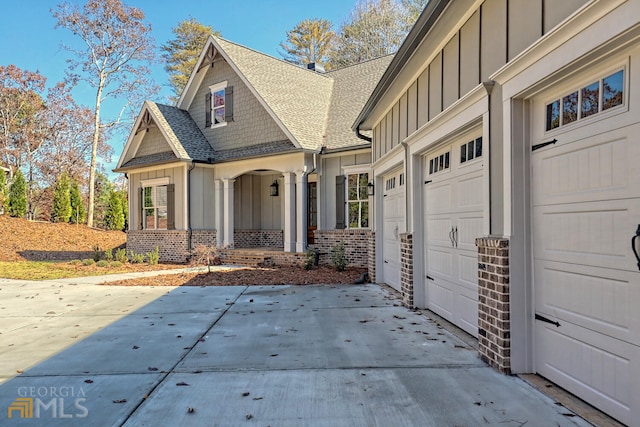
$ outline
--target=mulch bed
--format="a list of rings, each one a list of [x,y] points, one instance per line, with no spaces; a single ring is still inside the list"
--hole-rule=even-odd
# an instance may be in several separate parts
[[[104,285],[114,286],[230,286],[285,285],[334,284],[352,284],[359,279],[366,269],[358,268],[349,268],[342,272],[335,271],[335,269],[328,267],[320,267],[310,270],[305,270],[301,267],[293,267],[278,266],[266,268],[237,268],[206,273],[184,273],[169,275],[162,275],[145,278],[132,279],[108,283]]]

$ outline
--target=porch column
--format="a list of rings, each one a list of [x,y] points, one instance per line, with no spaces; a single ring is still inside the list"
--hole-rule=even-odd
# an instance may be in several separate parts
[[[284,229],[284,252],[294,252],[296,249],[296,200],[295,177],[293,172],[285,172],[284,174]]]
[[[223,207],[224,213],[224,236],[223,234],[224,242],[224,247],[231,249],[234,247],[234,185],[235,179],[224,178],[223,183],[224,203]]]
[[[224,204],[223,185],[223,181],[219,179],[214,180],[214,190],[215,204],[214,208],[215,212],[216,236],[216,245],[219,249],[223,247],[225,233],[223,228],[224,226],[224,212],[223,208]]]
[[[307,198],[308,187],[307,183],[308,179],[307,173],[299,170],[296,174],[296,225],[297,223],[296,232],[296,252],[305,252],[307,249],[307,212],[308,196]]]

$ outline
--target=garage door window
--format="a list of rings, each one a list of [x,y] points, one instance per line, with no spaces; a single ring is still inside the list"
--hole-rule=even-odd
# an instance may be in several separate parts
[[[560,99],[554,100],[546,105],[546,130],[549,131],[589,117],[612,108],[622,105],[624,101],[624,70],[620,70],[567,94]]]
[[[482,137],[479,137],[460,146],[460,163],[462,164],[482,156],[483,145],[482,144]]]
[[[450,152],[447,152],[436,156],[429,161],[429,174],[433,174],[447,170],[450,168]]]

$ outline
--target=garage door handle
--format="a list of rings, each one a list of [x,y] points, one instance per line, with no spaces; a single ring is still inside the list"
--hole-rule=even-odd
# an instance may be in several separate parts
[[[458,247],[458,232],[457,225],[454,229],[454,231],[453,235],[454,239],[455,247]]]
[[[545,147],[549,145],[553,145],[556,144],[557,140],[557,139],[554,138],[553,140],[535,145],[532,146],[532,151],[536,151],[537,150]]]
[[[388,264],[388,261],[386,260],[383,261],[385,262],[383,263]]]
[[[638,265],[639,271],[640,269],[640,255],[638,251],[638,246],[640,246],[636,242],[640,237],[640,224],[639,224],[635,235],[633,236],[631,241],[632,249],[636,258],[638,262],[637,267]]]
[[[538,320],[555,325],[556,327],[560,327],[561,326],[559,322],[551,320],[552,319],[547,318],[536,313],[535,315],[535,319]]]
[[[454,228],[452,227],[449,233],[449,237],[452,245],[453,248],[454,246],[454,238],[453,236],[454,232]]]

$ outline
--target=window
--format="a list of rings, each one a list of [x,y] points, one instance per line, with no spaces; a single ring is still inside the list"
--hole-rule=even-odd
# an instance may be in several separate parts
[[[433,174],[449,169],[450,165],[450,152],[447,152],[436,156],[429,161],[429,174]]]
[[[462,164],[469,161],[482,156],[482,136],[460,146],[460,163]]]
[[[581,88],[547,104],[546,107],[546,131],[552,130],[589,117],[601,112],[618,106],[624,104],[624,70],[620,70],[616,72]]]
[[[207,93],[205,103],[205,112],[206,116],[205,121],[205,126],[213,128],[217,127],[224,126],[229,122],[233,120],[233,87],[227,85],[227,82],[223,82],[209,87],[210,91]]]
[[[347,178],[348,185],[347,188],[348,227],[351,228],[364,228],[368,227],[368,210],[369,206],[367,190],[368,178],[368,173],[360,173],[356,174],[349,174]]]
[[[143,229],[154,230],[163,229],[167,229],[168,221],[167,203],[168,199],[167,194],[167,185],[162,185],[158,186],[147,186],[143,188]]]

